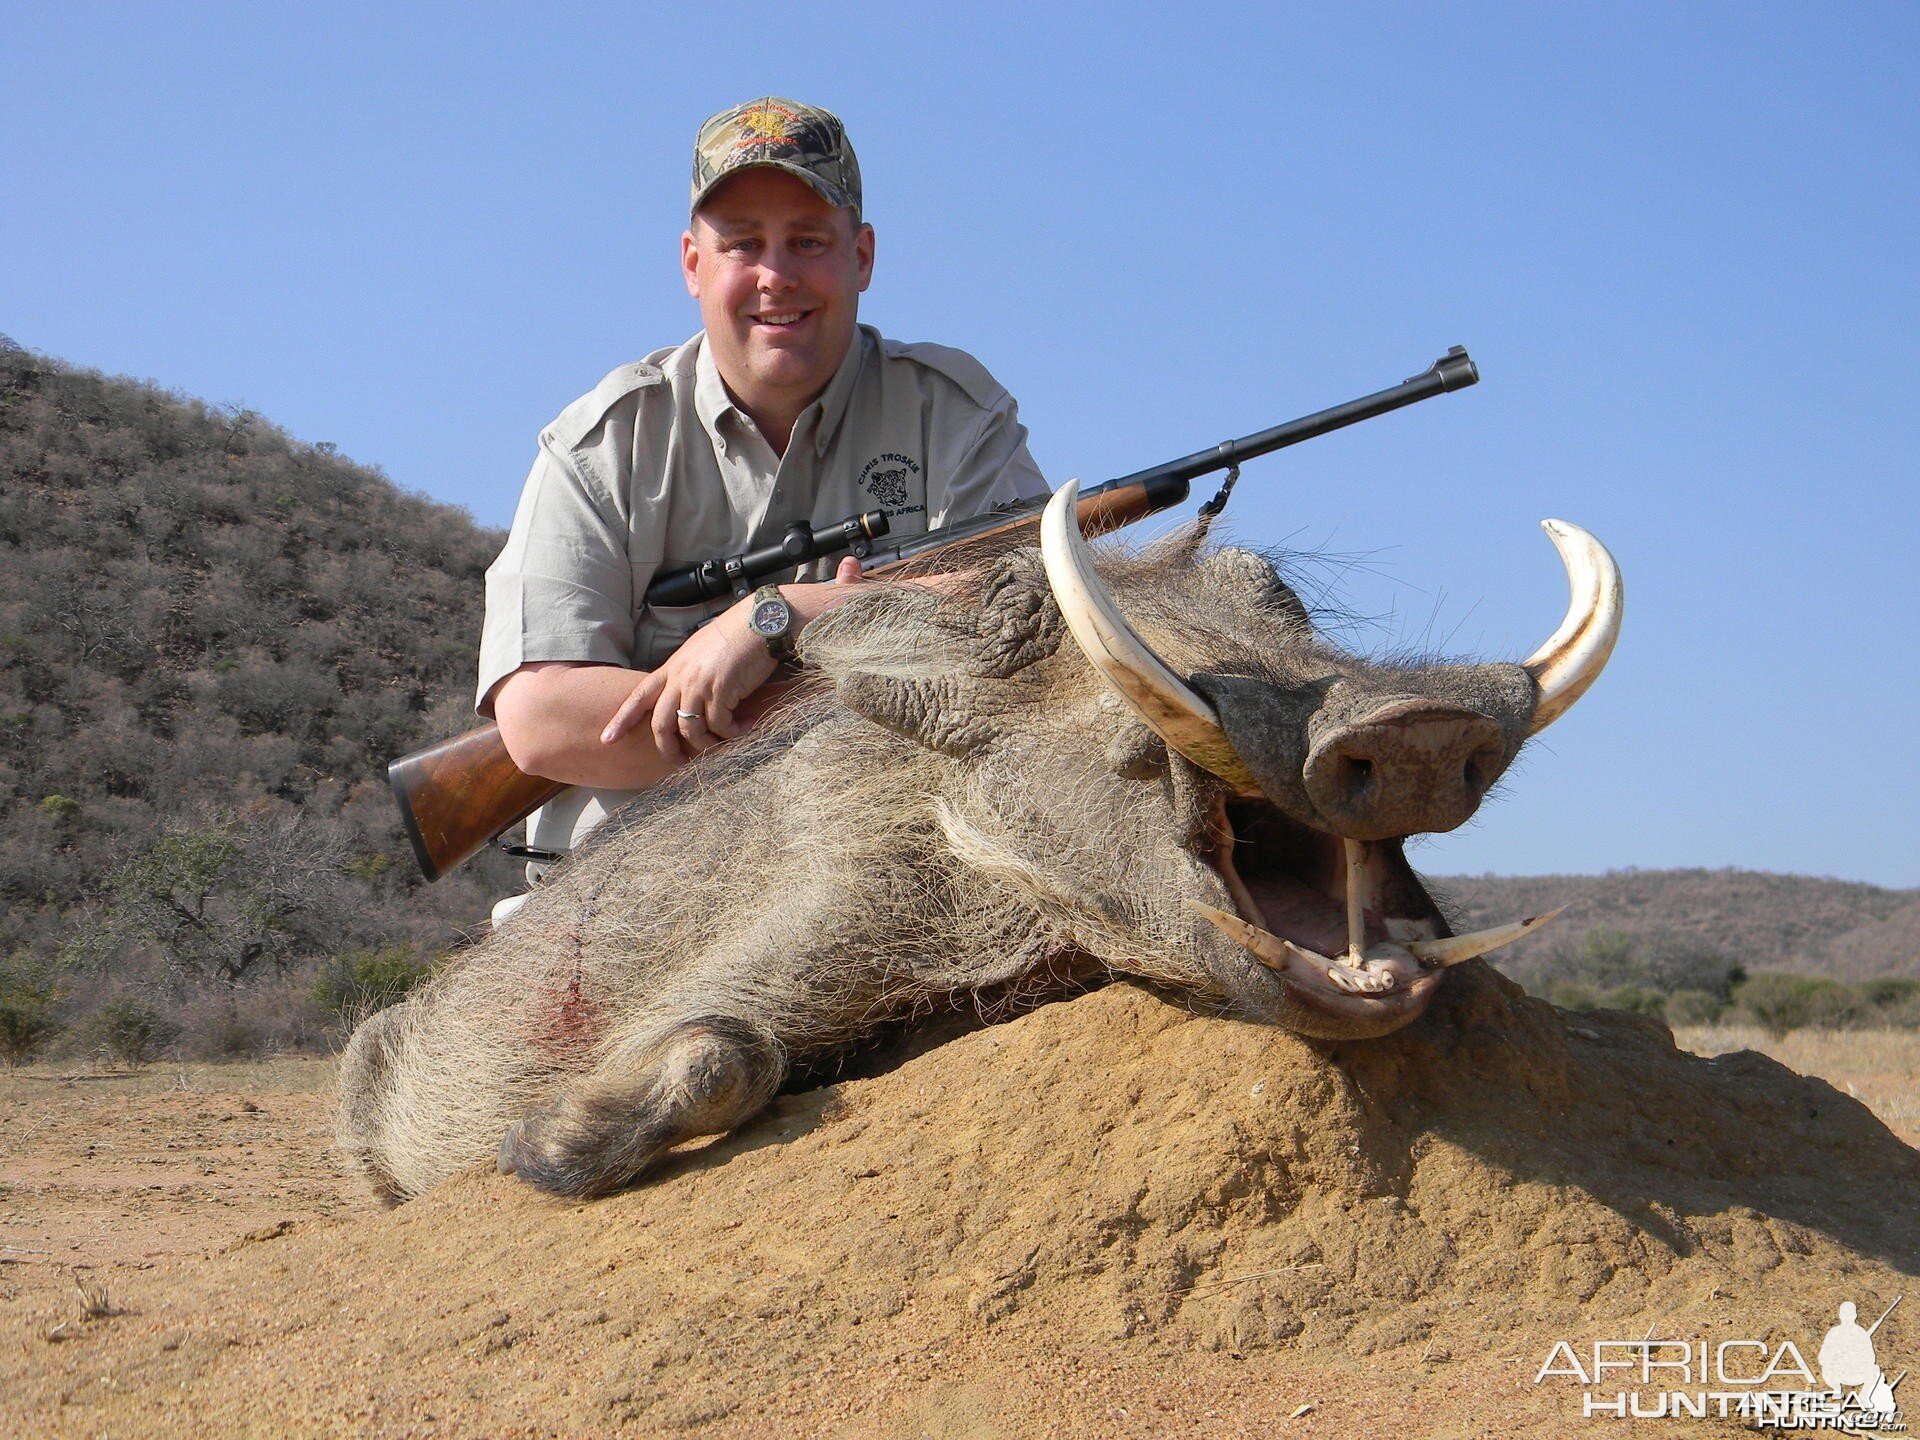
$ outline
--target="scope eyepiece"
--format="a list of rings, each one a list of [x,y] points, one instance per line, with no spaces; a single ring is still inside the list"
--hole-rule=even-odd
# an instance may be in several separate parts
[[[889,533],[889,520],[884,511],[868,511],[816,529],[802,521],[788,527],[778,544],[737,555],[712,559],[657,575],[647,590],[647,603],[657,606],[689,606],[733,594],[745,596],[761,581],[815,559],[850,551],[862,557],[871,550],[870,540]]]

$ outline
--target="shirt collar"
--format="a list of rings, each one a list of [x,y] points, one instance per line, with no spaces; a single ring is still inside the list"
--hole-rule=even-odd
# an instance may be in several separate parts
[[[817,455],[824,455],[847,412],[868,352],[876,345],[876,332],[863,325],[857,326],[845,357],[822,394],[796,418],[795,433],[802,433],[810,415],[817,415],[812,441]],[[719,437],[721,421],[729,415],[744,423],[749,418],[737,407],[727,389],[703,333],[696,338],[694,402],[696,414],[709,433]]]

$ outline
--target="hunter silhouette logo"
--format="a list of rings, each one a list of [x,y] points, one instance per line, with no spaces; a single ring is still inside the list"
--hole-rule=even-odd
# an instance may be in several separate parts
[[[1838,1306],[1838,1322],[1827,1331],[1818,1353],[1818,1363],[1826,1388],[1855,1398],[1862,1412],[1878,1415],[1898,1415],[1894,1391],[1907,1372],[1888,1380],[1876,1360],[1872,1336],[1899,1302],[1899,1296],[1871,1327],[1862,1328],[1857,1322],[1857,1308],[1851,1300]]]
[[[1876,1354],[1874,1336],[1903,1298],[1897,1295],[1870,1327],[1859,1325],[1853,1301],[1837,1306],[1837,1322],[1826,1329],[1817,1352],[1818,1377],[1793,1340],[1779,1342],[1743,1337],[1713,1340],[1656,1338],[1652,1330],[1640,1339],[1595,1340],[1583,1351],[1564,1339],[1555,1343],[1533,1379],[1536,1386],[1558,1377],[1581,1385],[1581,1415],[1625,1419],[1736,1417],[1765,1428],[1896,1434],[1907,1431],[1895,1393],[1908,1371],[1888,1376]]]

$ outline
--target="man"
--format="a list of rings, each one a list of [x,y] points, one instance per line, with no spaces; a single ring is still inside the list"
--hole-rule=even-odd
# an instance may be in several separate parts
[[[864,222],[858,162],[834,114],[770,97],[713,115],[696,137],[690,225],[681,238],[681,269],[704,326],[692,340],[616,370],[545,429],[506,547],[489,571],[477,708],[497,719],[509,752],[524,771],[576,786],[533,817],[528,837],[535,850],[564,852],[620,803],[743,727],[737,709],[772,673],[806,624],[850,595],[858,563],[810,566],[748,599],[673,610],[647,606],[643,594],[656,571],[773,544],[797,520],[822,525],[868,509],[885,509],[894,535],[909,535],[1045,491],[1011,398],[971,356],[939,346],[890,342],[856,320],[874,265],[874,229]]]

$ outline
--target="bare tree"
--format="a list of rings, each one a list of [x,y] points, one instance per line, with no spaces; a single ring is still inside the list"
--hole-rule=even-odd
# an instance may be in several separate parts
[[[349,830],[335,820],[315,819],[292,807],[255,807],[237,815],[219,815],[199,824],[173,827],[110,878],[99,919],[67,947],[70,960],[99,964],[142,953],[160,961],[171,979],[238,987],[264,971],[283,968],[298,958],[330,951],[347,942],[357,929],[353,887],[345,869],[352,850]]]

